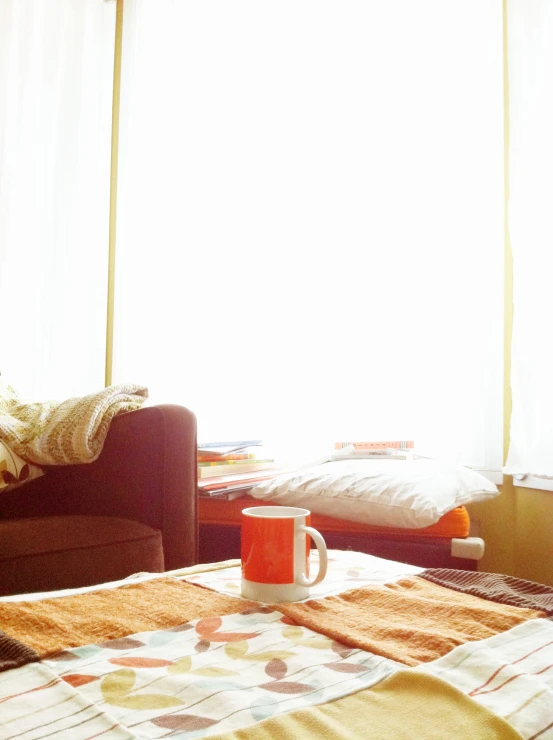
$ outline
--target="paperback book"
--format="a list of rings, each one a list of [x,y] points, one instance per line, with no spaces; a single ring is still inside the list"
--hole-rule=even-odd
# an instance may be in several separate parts
[[[198,489],[200,492],[226,488],[232,485],[241,484],[245,486],[249,484],[251,488],[258,482],[276,477],[282,473],[282,470],[272,469],[264,473],[260,471],[259,472],[239,473],[239,474],[210,477],[198,480]]]
[[[220,488],[209,490],[203,489],[199,489],[199,496],[201,499],[232,500],[236,498],[245,497],[257,483],[255,482],[250,482],[248,483],[240,482],[228,485],[224,488]]]
[[[241,441],[217,442],[198,443],[197,448],[198,455],[202,455],[204,454],[213,456],[228,455],[235,453],[241,452],[250,447],[255,447],[262,444],[262,440],[243,440]]]
[[[368,451],[392,449],[397,450],[414,449],[414,441],[410,440],[406,441],[395,441],[379,441],[335,442],[333,447],[337,450],[351,446],[356,450],[363,450]]]
[[[246,457],[240,457],[236,458],[232,457],[216,460],[207,461],[198,459],[198,466],[204,468],[210,467],[217,468],[221,470],[229,466],[252,465],[260,463],[274,462],[274,458],[257,458],[253,455]]]
[[[331,456],[331,461],[341,460],[364,459],[387,460],[409,460],[414,459],[414,455],[413,450],[409,449],[402,450],[393,448],[373,450],[355,449],[352,447],[345,447],[334,452]]]
[[[226,474],[237,474],[254,472],[259,472],[263,470],[269,469],[274,467],[274,460],[253,460],[241,462],[239,461],[228,461],[219,465],[208,463],[206,465],[198,464],[198,478],[202,479],[206,478],[222,476]]]
[[[246,487],[242,486],[235,488],[218,489],[213,491],[201,491],[199,495],[200,498],[214,500],[223,500],[228,501],[244,497],[246,496],[253,486],[250,485]]]
[[[204,463],[214,463],[218,464],[222,462],[231,461],[241,461],[255,459],[256,454],[252,452],[237,452],[221,455],[199,453],[197,457],[199,464]]]

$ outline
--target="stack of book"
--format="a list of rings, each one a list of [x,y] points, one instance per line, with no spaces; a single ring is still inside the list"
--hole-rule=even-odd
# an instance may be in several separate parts
[[[332,456],[332,460],[349,459],[387,459],[404,460],[413,459],[414,453],[414,441],[375,441],[371,442],[336,442],[334,445],[335,452]]]
[[[276,467],[274,459],[267,454],[261,440],[242,440],[244,441],[202,443],[198,444],[198,488],[200,496],[233,499],[244,495],[260,481],[276,477],[280,472]]]

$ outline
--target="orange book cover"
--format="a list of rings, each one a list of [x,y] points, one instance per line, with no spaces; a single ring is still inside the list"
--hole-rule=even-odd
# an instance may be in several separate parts
[[[414,449],[414,441],[384,441],[380,442],[374,441],[367,441],[365,442],[335,442],[334,448],[338,450],[351,445],[357,450],[376,450],[392,448],[393,449]]]
[[[222,455],[214,455],[204,454],[198,453],[198,462],[213,462],[217,463],[231,461],[246,460],[255,459],[255,453],[238,453]]]

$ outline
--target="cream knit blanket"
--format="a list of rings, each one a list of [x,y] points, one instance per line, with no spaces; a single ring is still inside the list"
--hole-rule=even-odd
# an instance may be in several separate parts
[[[24,459],[39,465],[60,465],[92,462],[100,455],[111,421],[116,414],[141,408],[148,395],[147,388],[137,385],[115,385],[93,394],[60,402],[55,401],[28,403],[22,401],[11,386],[0,383],[0,438]]]

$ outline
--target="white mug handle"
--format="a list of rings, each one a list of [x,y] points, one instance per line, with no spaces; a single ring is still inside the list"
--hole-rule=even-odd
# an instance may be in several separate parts
[[[321,534],[314,528],[304,525],[300,525],[297,529],[297,533],[305,534],[313,539],[317,548],[319,556],[319,568],[316,577],[310,581],[303,572],[298,574],[295,579],[296,584],[306,587],[311,587],[321,582],[324,578],[327,571],[328,561],[326,544]]]

